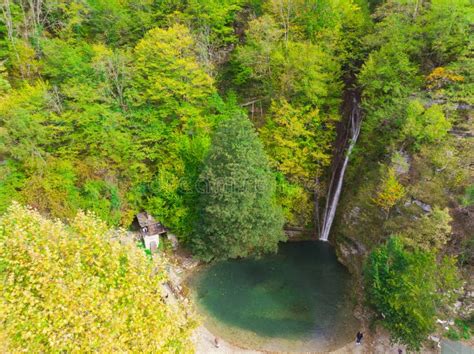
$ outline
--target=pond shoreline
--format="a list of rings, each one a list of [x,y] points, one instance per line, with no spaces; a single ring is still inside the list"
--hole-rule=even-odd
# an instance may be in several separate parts
[[[406,352],[404,346],[391,345],[389,335],[384,329],[378,328],[374,331],[369,330],[368,325],[368,320],[358,312],[362,310],[355,305],[352,312],[361,322],[361,328],[364,334],[363,345],[356,345],[354,341],[348,343],[328,352],[337,354],[350,353],[398,353],[399,348]],[[227,340],[216,334],[202,320],[201,323],[195,330],[192,336],[192,341],[195,346],[196,353],[200,354],[215,353],[241,353],[245,354],[268,353],[278,353],[282,351],[263,350],[245,347],[232,341]],[[171,255],[173,262],[171,265],[172,272],[178,275],[174,280],[179,282],[176,285],[182,289],[183,296],[196,310],[196,305],[191,297],[186,283],[192,275],[208,265],[196,260],[188,253],[181,249]],[[425,348],[423,353],[439,353],[439,350]],[[215,342],[216,337],[218,340],[219,347],[216,347]],[[304,351],[312,353],[317,351]]]
[[[233,343],[229,342],[214,334],[204,325],[200,325],[195,331],[192,337],[195,348],[197,354],[220,353],[224,353],[235,354],[239,353],[246,354],[271,353],[283,353],[278,351],[267,351],[245,348]],[[404,346],[392,345],[388,334],[384,331],[378,331],[373,335],[369,332],[364,333],[364,338],[362,344],[358,346],[354,341],[327,353],[339,354],[350,353],[356,354],[369,353],[398,353],[398,349],[402,349],[403,353],[406,353],[406,349]],[[439,350],[432,350],[424,349],[422,353],[439,353]],[[219,347],[215,347],[215,338],[218,338]],[[314,353],[312,352],[304,352],[307,353]]]

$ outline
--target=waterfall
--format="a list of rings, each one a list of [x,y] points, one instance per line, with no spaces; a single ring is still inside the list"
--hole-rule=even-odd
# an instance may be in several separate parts
[[[335,215],[342,188],[344,176],[349,160],[350,155],[356,143],[359,136],[362,121],[359,104],[355,96],[352,96],[352,107],[349,115],[347,131],[351,135],[347,136],[343,144],[343,154],[345,150],[342,166],[340,163],[336,163],[334,167],[327,194],[326,203],[323,215],[323,222],[320,236],[320,240],[327,241]]]

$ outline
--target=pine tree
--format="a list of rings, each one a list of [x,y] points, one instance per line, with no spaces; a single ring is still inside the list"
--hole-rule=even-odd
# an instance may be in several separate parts
[[[275,182],[262,146],[250,121],[239,112],[234,112],[231,118],[221,122],[215,133],[211,149],[200,177],[199,189],[198,218],[195,234],[191,241],[191,245],[196,255],[205,260],[243,257],[276,251],[278,242],[285,239],[282,231],[283,221],[282,213],[275,200]]]

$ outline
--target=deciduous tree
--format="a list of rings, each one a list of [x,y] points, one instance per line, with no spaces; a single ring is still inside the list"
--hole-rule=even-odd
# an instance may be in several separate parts
[[[120,244],[118,239],[124,236],[121,231],[111,232],[104,223],[93,216],[80,212],[67,226],[59,221],[47,220],[35,211],[15,204],[0,219],[0,337],[7,352],[67,352],[74,351],[121,352],[128,351],[151,352],[192,352],[189,336],[195,323],[182,306],[170,307],[161,300],[161,283],[165,278],[164,263],[155,269],[144,253],[133,245]]]
[[[373,200],[375,204],[382,208],[388,217],[389,212],[392,207],[405,196],[405,188],[398,181],[396,177],[395,170],[391,167],[386,171],[386,175],[384,175],[380,186],[377,191],[376,196]]]
[[[401,239],[393,236],[386,244],[378,247],[370,254],[365,268],[366,290],[368,300],[380,317],[383,324],[390,332],[393,340],[406,345],[412,350],[419,350],[423,343],[434,329],[438,312],[445,304],[452,303],[455,298],[454,290],[460,286],[454,259],[446,257],[438,264],[436,253],[429,251],[423,251],[416,249],[412,252],[407,250]]]

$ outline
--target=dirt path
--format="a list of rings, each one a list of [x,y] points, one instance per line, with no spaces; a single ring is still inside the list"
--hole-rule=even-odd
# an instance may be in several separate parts
[[[380,332],[375,335],[377,336],[365,335],[362,345],[356,345],[355,342],[350,343],[330,353],[337,354],[392,354],[398,354],[398,349],[402,349],[402,353],[406,353],[405,346],[391,345],[387,333]],[[197,354],[220,353],[227,353],[231,354],[236,353],[252,354],[261,353],[269,353],[267,352],[252,350],[245,350],[227,342],[220,338],[218,338],[219,347],[215,347],[215,336],[206,328],[203,326],[199,326],[196,330],[192,338],[195,345],[196,352]],[[437,350],[432,350],[424,349],[421,353],[432,354],[440,352]]]
[[[258,351],[248,350],[242,349],[227,342],[222,339],[218,338],[218,342],[219,348],[216,347],[215,342],[216,336],[213,335],[208,329],[203,326],[199,326],[196,330],[192,338],[195,345],[195,349],[197,354],[219,353],[244,353],[248,354],[252,353],[262,353]]]

